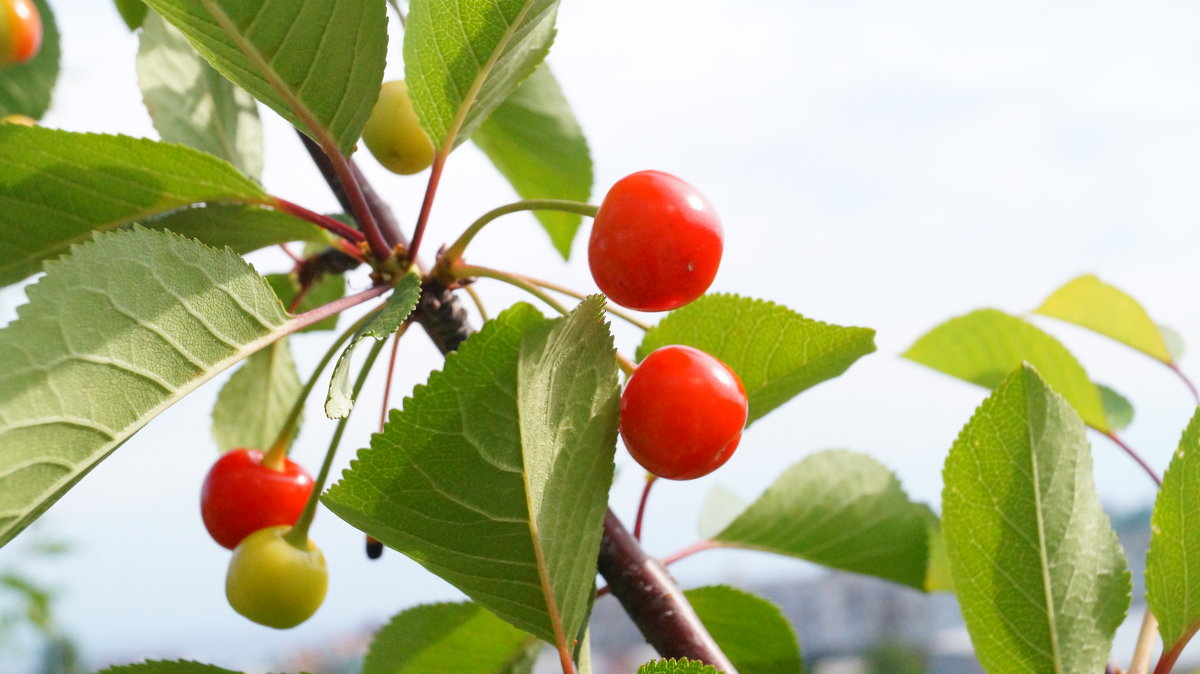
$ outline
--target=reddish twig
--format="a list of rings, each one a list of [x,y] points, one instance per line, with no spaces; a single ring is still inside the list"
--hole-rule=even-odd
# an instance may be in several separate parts
[[[1157,485],[1161,487],[1162,482],[1161,478],[1138,453],[1118,436],[1115,431],[1108,431],[1103,433],[1107,437],[1130,456]]]
[[[657,476],[648,473],[646,479],[646,483],[641,495],[635,521],[633,537],[641,542],[641,535],[644,516],[648,497],[651,489],[657,480]]]
[[[327,216],[312,211],[292,202],[279,198],[274,198],[272,204],[276,209],[307,221],[331,232],[349,242],[358,243],[364,241],[363,233]]]

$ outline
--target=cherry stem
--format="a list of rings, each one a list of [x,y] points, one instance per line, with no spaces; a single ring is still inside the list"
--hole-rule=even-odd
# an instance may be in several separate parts
[[[399,342],[411,323],[406,321],[397,331],[393,338],[393,347],[389,359],[381,409],[379,428],[381,433],[387,420],[387,415],[389,407],[390,392],[394,374],[394,370],[398,352]]]
[[[1129,455],[1158,486],[1161,487],[1162,481],[1158,474],[1149,465],[1135,450],[1121,439],[1115,431],[1107,431],[1103,434]]]
[[[350,416],[349,412],[345,417],[341,418],[338,422],[325,457],[305,507],[295,524],[282,538],[300,550],[307,550],[308,532],[314,518],[320,494],[323,490],[333,464],[333,460]],[[361,390],[375,361],[386,343],[386,339],[374,343],[365,360],[352,389],[351,399],[355,399]]]
[[[446,147],[436,152],[432,164],[429,180],[408,251],[408,260],[414,264],[417,260],[417,254],[425,231],[444,166],[450,147]]]
[[[648,498],[651,489],[657,480],[657,476],[647,472],[646,483],[642,492],[636,516],[633,534],[634,538],[640,542],[644,516]]]
[[[490,278],[501,281],[522,289],[541,300],[564,316],[570,311],[561,304],[528,280],[518,275],[486,267],[474,265],[459,264],[454,265],[450,270],[454,278],[459,279],[474,277]]]
[[[398,17],[402,27],[406,29],[406,16],[396,0],[388,0],[392,8],[396,13]]]
[[[579,214],[593,218],[598,210],[597,206],[576,201],[552,199],[536,199],[519,201],[493,209],[481,216],[466,229],[441,255],[441,264],[447,269],[458,261],[471,241],[487,224],[506,214],[523,211],[555,211]],[[417,243],[414,237],[414,249]]]
[[[348,226],[330,217],[312,211],[292,202],[279,198],[274,198],[272,204],[277,210],[300,218],[327,230],[352,243],[362,243],[365,239],[363,233]]]
[[[586,296],[582,293],[558,284],[540,279],[522,275],[525,280],[541,288],[556,292],[581,300],[585,299]],[[619,317],[644,331],[650,330],[652,326],[646,323],[629,313],[612,305],[612,302],[606,302],[605,308],[607,312]]]
[[[328,349],[302,388],[291,408],[278,436],[271,448],[264,456],[262,464],[276,470],[283,470],[285,457],[289,448],[294,429],[303,411],[305,403],[320,375],[339,351],[341,346],[369,320],[379,310],[377,309],[366,314],[338,336]]]
[[[1191,393],[1197,405],[1200,406],[1200,392],[1190,379],[1176,364],[1167,362],[1169,363],[1165,363],[1182,381],[1187,387]]]
[[[477,291],[470,285],[466,285],[464,289],[479,312],[482,321],[485,322],[489,320],[488,312],[482,302],[482,300]]]
[[[303,264],[304,260],[293,252],[286,243],[279,244],[279,248],[292,259],[294,263],[298,265]]]

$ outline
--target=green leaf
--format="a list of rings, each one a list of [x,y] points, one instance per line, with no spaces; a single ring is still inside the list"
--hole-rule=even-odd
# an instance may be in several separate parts
[[[246,359],[244,363],[222,387],[213,410],[212,431],[219,452],[225,452],[237,448],[269,449],[278,437],[302,387],[287,339],[281,339]]]
[[[586,138],[548,65],[543,63],[483,123],[471,137],[508,180],[522,199],[553,198],[586,202],[590,198],[594,179],[592,162]],[[535,215],[564,259],[569,258],[572,242],[582,221],[581,215],[554,211],[536,211]]]
[[[361,674],[426,674],[430,672],[454,672],[458,674],[528,674],[542,645],[541,641],[499,619],[479,605],[471,603],[445,603],[413,607],[397,615],[377,633],[368,650]]]
[[[217,70],[319,143],[326,138],[343,153],[348,154],[355,144],[380,92],[387,45],[386,4],[372,0],[312,0],[281,2],[245,2],[241,0],[146,0],[149,5],[182,31],[196,50]]]
[[[145,18],[136,61],[139,84],[147,110],[162,140],[186,145],[228,161],[248,176],[261,180],[263,161],[263,143],[262,128],[254,99],[211,68],[190,45],[181,33],[155,13]]]
[[[348,522],[419,562],[506,621],[552,643],[556,629],[548,607],[552,601],[561,619],[562,632],[569,640],[578,634],[593,595],[595,568],[613,466],[618,409],[618,388],[612,339],[603,320],[602,298],[589,298],[567,318],[548,321],[530,305],[518,304],[487,324],[446,359],[445,370],[433,373],[372,440],[371,448],[361,451],[348,472],[323,497],[324,504]]]
[[[639,667],[636,674],[720,674],[716,668],[698,661],[694,661],[683,658],[682,659],[656,660],[649,662]]]
[[[1035,312],[1075,324],[1111,338],[1162,362],[1173,363],[1173,357],[1159,328],[1151,319],[1145,310],[1133,297],[1089,274],[1073,279],[1050,295]]]
[[[43,39],[38,54],[29,62],[0,69],[0,116],[19,114],[39,120],[50,107],[52,95],[60,70],[61,49],[59,32],[53,12],[46,0],[33,0],[40,14],[43,27]]]
[[[178,661],[147,661],[137,664],[112,666],[97,673],[98,674],[240,674],[237,672],[206,664],[190,661],[176,660]]]
[[[866,328],[843,327],[815,321],[774,303],[727,294],[713,294],[704,296],[670,314],[647,333],[637,351],[639,362],[655,349],[672,344],[681,344],[700,349],[722,360],[740,376],[749,398],[749,424],[810,387],[841,374],[859,358],[874,351],[874,331]]]
[[[838,569],[875,576],[924,590],[927,565],[927,527],[921,505],[910,501],[892,472],[869,456],[843,450],[814,453],[785,471],[769,489],[733,522],[711,540],[726,546],[753,549],[801,558]]]
[[[115,5],[123,20],[132,32],[141,27],[148,14],[148,6],[141,0],[115,0]]]
[[[264,204],[269,198],[260,187],[220,160],[185,147],[130,137],[78,133],[0,124],[0,284],[14,283],[40,270],[42,262],[66,252],[70,245],[88,240],[95,231],[108,231],[150,216],[200,202],[222,201]]]
[[[444,147],[449,140],[454,147],[469,138],[490,113],[502,104],[545,58],[555,35],[554,23],[558,5],[558,0],[414,0],[411,4],[404,39],[403,53],[406,79],[418,118],[437,148]]]
[[[747,509],[749,504],[737,494],[731,490],[718,484],[713,487],[702,504],[698,522],[699,532],[702,538],[711,539],[730,524]]]
[[[1119,431],[1125,429],[1132,423],[1134,416],[1134,408],[1129,400],[1114,390],[1102,384],[1095,384],[1100,394],[1105,414],[1114,430]]]
[[[685,596],[717,644],[741,674],[798,674],[803,671],[803,662],[796,636],[789,622],[776,605],[758,596],[727,586],[710,586],[685,591]]]
[[[954,592],[953,579],[950,572],[944,536],[942,532],[941,521],[935,512],[927,504],[918,504],[927,527],[928,553],[928,563],[924,588],[926,592],[935,592],[939,591]]]
[[[92,242],[74,247],[66,258],[47,263],[47,275],[28,288],[29,303],[18,309],[18,318],[0,333],[0,452],[0,546],[13,538],[97,464],[155,416],[223,370],[279,338],[288,328],[282,307],[260,276],[240,256],[167,233],[138,229],[96,235]]]
[[[946,321],[923,336],[903,354],[905,358],[958,378],[989,388],[995,388],[1016,368],[1025,362],[1033,365],[1052,388],[1066,398],[1088,425],[1102,432],[1109,432],[1113,426],[1106,415],[1100,392],[1074,357],[1058,340],[1024,320],[993,309],[983,309]]]
[[[1200,626],[1200,551],[1200,528],[1197,524],[1200,513],[1200,504],[1196,497],[1200,482],[1200,412],[1198,409],[1186,428],[1166,473],[1153,510],[1150,543],[1147,556],[1145,577],[1149,607],[1159,622],[1159,630],[1168,651],[1173,650],[1190,640]]]
[[[980,663],[987,672],[1021,671],[1093,674],[1104,670],[1115,630],[1123,620],[1130,598],[1130,578],[1123,551],[1094,490],[1090,452],[1084,425],[1067,401],[1049,388],[1033,368],[1026,363],[1001,382],[960,433],[945,462],[942,525],[957,596]]]
[[[348,416],[354,404],[350,373],[353,352],[365,337],[371,337],[378,341],[386,340],[401,327],[415,309],[421,293],[421,278],[416,272],[410,272],[396,284],[396,288],[380,311],[363,325],[350,340],[337,361],[331,379],[325,405],[326,415],[331,419],[339,419]]]
[[[143,220],[139,223],[148,228],[169,230],[184,236],[197,239],[213,247],[222,248],[227,246],[237,253],[243,254],[269,246],[294,241],[328,244],[332,237],[326,231],[308,222],[273,209],[237,204],[212,204],[202,207],[188,207]]]
[[[344,275],[338,274],[324,274],[317,279],[301,300],[293,314],[300,314],[344,297],[346,284]],[[290,307],[300,289],[299,283],[293,274],[269,274],[265,278],[284,306]],[[334,315],[312,324],[297,332],[323,331],[336,329],[338,316]]]

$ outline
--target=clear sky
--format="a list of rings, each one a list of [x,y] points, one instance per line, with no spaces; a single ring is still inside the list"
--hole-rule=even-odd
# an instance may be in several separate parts
[[[1183,2],[1102,0],[1085,5],[1057,0],[774,1],[614,0],[603,3],[568,1],[561,7],[558,40],[549,58],[591,142],[597,175],[596,202],[610,183],[630,172],[653,167],[675,173],[703,189],[725,220],[726,258],[713,288],[771,299],[818,320],[876,328],[879,351],[756,424],[729,465],[695,483],[661,484],[652,497],[646,535],[651,552],[667,554],[695,540],[695,514],[708,489],[719,483],[751,500],[783,469],[815,450],[844,447],[871,453],[895,470],[913,497],[937,504],[944,453],[986,392],[897,358],[918,336],[946,318],[986,306],[1026,313],[1064,281],[1090,271],[1139,298],[1155,318],[1200,343],[1194,288],[1199,286],[1200,48],[1193,35],[1200,9]],[[255,626],[231,612],[222,593],[228,552],[208,540],[197,514],[198,487],[215,453],[207,422],[222,376],[158,418],[100,466],[43,518],[41,532],[76,544],[74,556],[30,571],[62,589],[61,616],[93,663],[147,656],[187,656],[235,668],[385,620],[406,605],[456,597],[455,591],[394,552],[374,564],[364,559],[359,535],[326,511],[313,531],[331,563],[330,597],[312,621],[288,633]],[[153,137],[133,76],[135,45],[107,0],[52,0],[64,34],[64,69],[47,126]],[[1192,409],[1186,390],[1160,365],[1079,330],[1038,319],[1072,348],[1094,378],[1125,393],[1138,412],[1127,439],[1162,470]],[[484,157],[467,144],[451,158],[434,211],[429,244],[447,241],[480,213],[515,197]],[[530,217],[516,216],[487,230],[473,246],[472,261],[529,270],[584,290],[593,288],[583,257],[562,264]],[[268,148],[265,179],[268,190],[319,211],[335,207],[290,130],[264,107]],[[688,559],[675,568],[683,584],[809,571],[806,564],[719,550]],[[1093,437],[1098,485],[1106,502],[1124,508],[1149,501],[1152,484],[1104,438]],[[408,225],[414,218],[426,181],[389,175],[364,156],[360,162]],[[403,345],[395,401],[440,361],[417,331]],[[340,458],[344,465],[376,425],[383,379],[370,381]],[[315,467],[332,430],[315,405],[293,456]],[[641,473],[623,457],[612,503],[626,517],[636,504]],[[297,337],[298,358],[310,368],[329,335]],[[478,285],[493,312],[519,297],[507,289],[485,281]],[[264,272],[284,269],[283,256],[269,252],[251,258]],[[9,319],[23,294],[0,291],[0,321]],[[0,567],[20,560],[24,536],[0,552]],[[399,34],[394,33],[388,77],[401,77]],[[618,345],[632,353],[638,335],[617,322]],[[1200,375],[1190,354],[1182,365]]]

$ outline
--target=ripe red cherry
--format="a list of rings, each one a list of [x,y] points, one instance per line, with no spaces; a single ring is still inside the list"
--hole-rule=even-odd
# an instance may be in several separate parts
[[[263,452],[251,449],[234,449],[224,454],[211,468],[203,484],[201,498],[201,512],[204,523],[211,536],[222,546],[233,549],[247,536],[258,530],[273,526],[294,524],[300,515],[313,488],[313,479],[303,468],[290,460],[285,459],[283,470],[277,470],[263,465]]]
[[[31,0],[0,0],[0,67],[28,62],[37,54],[41,44],[43,33],[43,28],[39,12]]]
[[[679,480],[694,479],[712,472],[728,460],[738,445],[748,414],[747,396],[739,377],[724,363],[702,351],[688,346],[674,345],[659,348],[646,357],[630,378],[621,399],[620,418],[620,433],[629,452],[648,471],[660,477]]]
[[[645,311],[664,311],[677,308],[703,295],[715,278],[723,250],[723,234],[718,215],[705,197],[691,185],[672,175],[657,171],[642,171],[620,179],[607,193],[595,218],[589,241],[589,265],[596,284],[609,299],[624,307]]]

